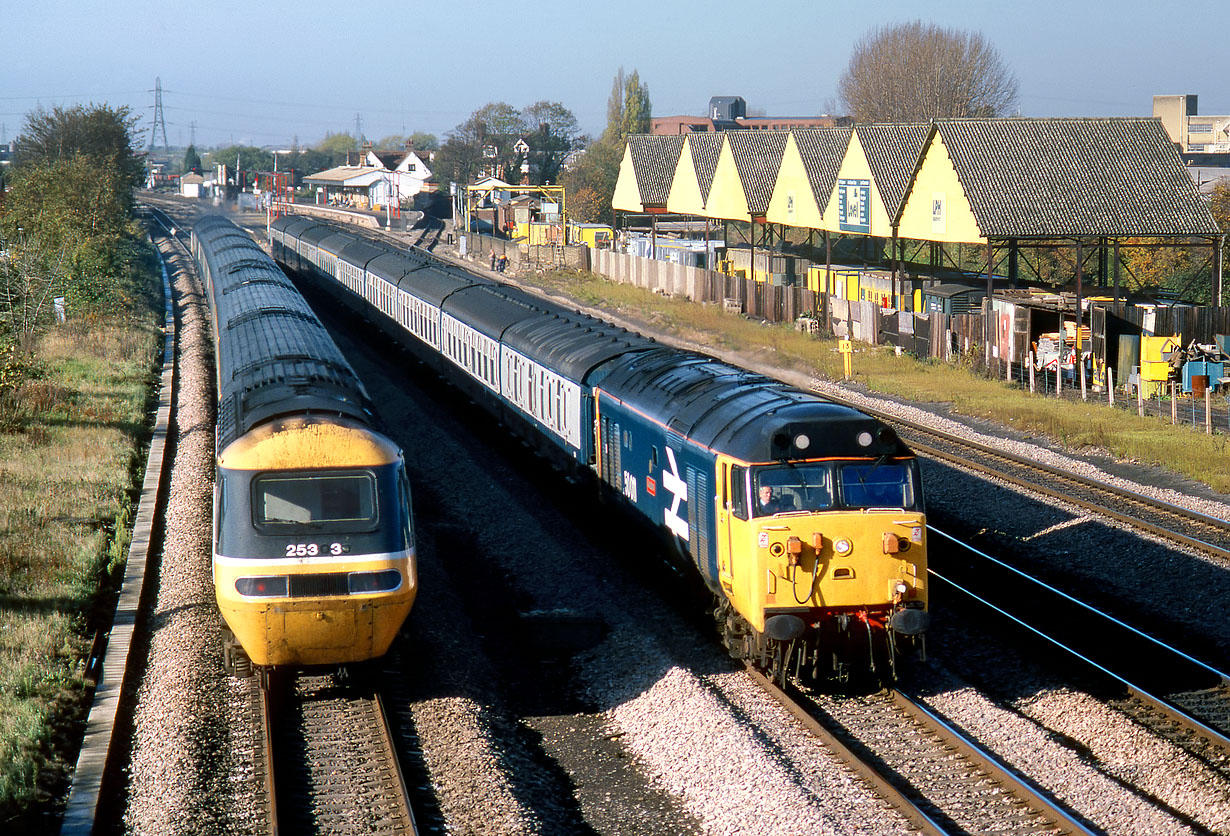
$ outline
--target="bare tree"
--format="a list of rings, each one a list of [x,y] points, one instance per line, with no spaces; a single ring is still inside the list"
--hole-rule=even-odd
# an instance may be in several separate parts
[[[54,297],[65,293],[65,278],[69,268],[70,254],[67,248],[62,246],[49,253],[39,249],[31,238],[23,235],[8,244],[4,258],[0,260],[0,344],[9,340],[20,346],[28,347],[36,333],[51,319]]]
[[[847,68],[839,81],[838,91],[843,107],[858,122],[918,122],[937,118],[994,117],[1008,114],[1016,104],[1018,87],[1016,79],[995,48],[979,33],[938,27],[933,23],[914,22],[881,27],[871,31],[856,43]]]

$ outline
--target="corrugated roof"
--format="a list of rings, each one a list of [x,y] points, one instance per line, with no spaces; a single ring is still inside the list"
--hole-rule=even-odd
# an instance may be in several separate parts
[[[874,125],[860,125],[855,128],[867,159],[873,177],[886,210],[891,218],[899,212],[930,131],[930,124],[887,123]]]
[[[707,201],[711,189],[723,142],[723,134],[719,133],[691,134],[687,139],[701,195],[703,201]]]
[[[684,136],[633,135],[628,137],[628,146],[642,205],[665,205],[676,168],[681,154]]]
[[[935,125],[953,162],[983,235],[997,237],[1218,235],[1220,231],[1209,210],[1200,197],[1175,147],[1157,118],[1058,119],[943,120]]]
[[[730,145],[733,158],[746,196],[749,212],[754,215],[763,215],[767,209],[781,164],[789,132],[783,131],[732,131],[725,134]]]
[[[847,149],[852,129],[848,127],[832,128],[796,129],[792,132],[818,207],[823,211],[835,186],[838,174]]]

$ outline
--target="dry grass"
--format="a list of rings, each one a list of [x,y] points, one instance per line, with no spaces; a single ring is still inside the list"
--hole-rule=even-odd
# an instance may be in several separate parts
[[[1093,401],[1083,403],[1035,395],[973,372],[972,368],[896,356],[891,348],[857,345],[853,363],[855,380],[870,390],[918,402],[948,404],[955,413],[995,421],[1030,435],[1045,436],[1073,451],[1101,450],[1121,459],[1158,466],[1206,484],[1220,492],[1230,494],[1230,471],[1224,465],[1230,441],[1224,432],[1206,435],[1203,427],[1171,426],[1168,419],[1146,418]],[[767,325],[722,311],[719,307],[666,297],[629,285],[614,283],[592,274],[558,271],[526,279],[583,303],[613,311],[704,345],[760,355],[786,366],[809,371],[824,379],[840,380],[843,364],[834,339],[815,339],[786,325]]]
[[[88,322],[55,328],[36,347],[43,376],[25,383],[0,406],[5,424],[0,436],[0,820],[19,815],[31,805],[44,802],[49,780],[62,771],[60,748],[81,713],[85,656],[103,603],[123,557],[137,465],[146,439],[145,412],[153,356],[161,337],[153,327],[120,322]]]

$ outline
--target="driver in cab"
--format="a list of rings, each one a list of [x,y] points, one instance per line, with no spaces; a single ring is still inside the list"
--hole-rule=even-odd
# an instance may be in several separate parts
[[[779,498],[773,495],[773,489],[767,485],[763,485],[759,488],[757,506],[757,515],[762,516],[769,516],[783,511],[788,509],[785,503]]]

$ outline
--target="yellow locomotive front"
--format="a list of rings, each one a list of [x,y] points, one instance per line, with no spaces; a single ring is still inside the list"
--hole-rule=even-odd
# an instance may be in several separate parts
[[[727,532],[727,542],[719,544],[719,574],[729,605],[724,613],[726,641],[734,655],[757,660],[761,666],[781,674],[844,679],[852,672],[870,669],[883,681],[892,681],[901,651],[922,651],[922,637],[928,625],[927,594],[926,527],[918,468],[914,458],[829,459],[750,464],[731,460],[721,461],[727,494],[719,510],[719,531]]]
[[[218,454],[215,511],[214,579],[217,602],[225,623],[224,647],[227,669],[237,673],[282,666],[299,668],[360,662],[384,655],[412,607],[417,589],[409,489],[399,448],[388,439],[358,423],[339,418],[297,417],[275,420],[255,428],[228,445]]]

